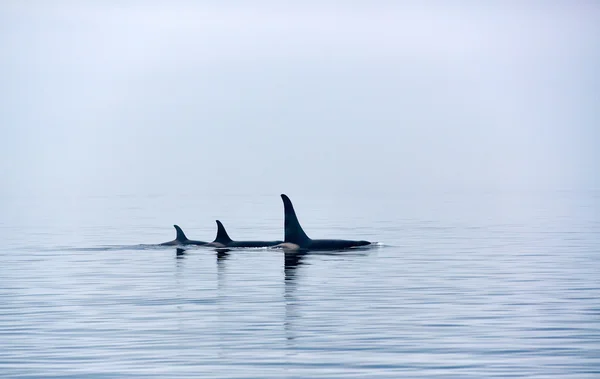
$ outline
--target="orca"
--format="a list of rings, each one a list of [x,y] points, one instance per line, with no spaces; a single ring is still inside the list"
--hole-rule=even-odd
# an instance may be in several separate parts
[[[203,241],[189,240],[186,236],[181,228],[177,225],[173,225],[176,230],[176,239],[172,241],[161,243],[160,246],[166,246],[187,245],[206,245],[209,243]]]
[[[290,250],[338,250],[370,245],[371,242],[363,240],[320,239],[310,239],[303,230],[299,222],[290,199],[284,194],[280,194],[284,204],[284,228],[285,230],[284,243],[278,246]]]
[[[242,247],[246,248],[263,247],[268,247],[278,245],[284,242],[282,241],[235,241],[230,238],[223,225],[219,220],[216,220],[217,226],[217,235],[214,241],[207,246],[212,246],[220,248],[225,248]]]

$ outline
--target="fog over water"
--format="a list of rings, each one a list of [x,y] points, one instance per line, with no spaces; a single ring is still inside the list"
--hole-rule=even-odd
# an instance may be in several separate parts
[[[206,193],[225,191],[278,193],[290,188],[315,193],[445,190],[566,189],[597,188],[600,42],[600,7],[591,2],[487,2],[426,2],[397,4],[383,1],[342,6],[333,2],[306,2],[294,5],[275,2],[236,3],[168,2],[85,3],[68,1],[32,2],[4,1],[0,7],[0,60],[1,192],[10,195],[150,194],[171,191]]]

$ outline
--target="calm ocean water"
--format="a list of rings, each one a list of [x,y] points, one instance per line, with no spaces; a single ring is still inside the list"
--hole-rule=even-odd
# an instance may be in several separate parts
[[[0,378],[75,377],[104,378],[322,378],[483,378],[506,377],[541,378],[600,378],[600,192],[545,192],[374,194],[319,196],[288,192],[307,233],[312,237],[369,239],[381,243],[372,249],[339,254],[285,255],[279,250],[249,249],[221,254],[201,246],[178,252],[174,247],[137,247],[174,239],[173,223],[181,225],[189,238],[212,241],[216,232],[215,218],[223,221],[233,239],[282,239],[283,210],[278,192],[260,195],[163,195],[147,196],[15,198],[1,200],[0,221]]]

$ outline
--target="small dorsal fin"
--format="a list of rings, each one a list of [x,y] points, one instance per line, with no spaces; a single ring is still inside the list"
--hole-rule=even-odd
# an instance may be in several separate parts
[[[216,242],[224,244],[231,242],[232,242],[232,240],[228,235],[222,223],[218,220],[216,220],[217,225],[218,227],[217,234],[216,238],[214,242]]]
[[[284,204],[284,224],[285,234],[284,238],[285,242],[288,242],[300,245],[310,240],[310,239],[303,230],[299,222],[295,212],[291,200],[284,194],[280,194]]]
[[[188,239],[181,228],[177,225],[173,225],[176,230],[177,234],[176,235],[176,240],[179,241],[187,241]]]

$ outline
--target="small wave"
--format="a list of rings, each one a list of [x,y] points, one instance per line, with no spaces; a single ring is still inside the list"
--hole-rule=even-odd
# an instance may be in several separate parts
[[[156,245],[148,244],[140,244],[136,245],[109,245],[90,247],[82,247],[62,246],[58,246],[50,248],[44,249],[35,249],[41,251],[62,251],[85,252],[112,251],[135,250],[164,250],[171,249],[177,246],[167,246],[155,244]]]

